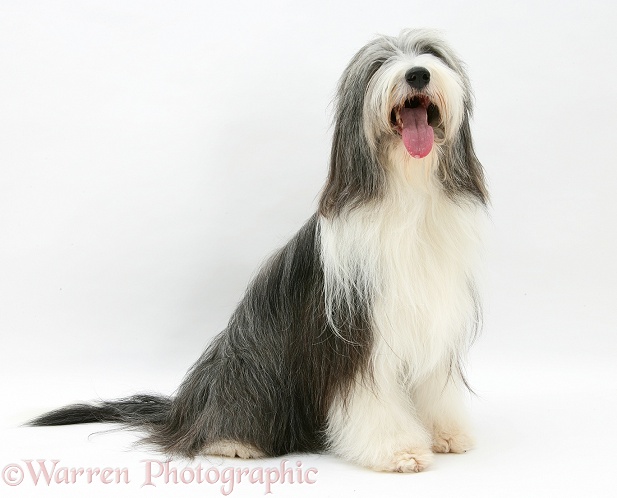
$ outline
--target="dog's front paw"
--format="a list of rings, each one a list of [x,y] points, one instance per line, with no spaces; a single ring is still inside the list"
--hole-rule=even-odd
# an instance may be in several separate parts
[[[433,446],[432,448],[435,453],[465,453],[473,447],[473,440],[469,435],[462,433],[458,433],[438,432],[434,435]]]
[[[375,470],[390,472],[399,472],[404,473],[419,472],[425,469],[433,460],[433,453],[428,449],[411,449],[411,450],[396,452],[390,462],[382,466],[377,466]]]

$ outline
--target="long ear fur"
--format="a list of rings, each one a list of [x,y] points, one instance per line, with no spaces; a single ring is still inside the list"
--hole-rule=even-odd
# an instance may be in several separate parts
[[[440,170],[441,180],[447,193],[453,197],[463,194],[470,194],[485,205],[489,202],[489,198],[482,166],[474,151],[473,142],[470,128],[469,117],[471,113],[471,108],[467,107],[459,132],[453,144],[445,149],[444,156],[440,162]]]
[[[343,207],[349,208],[382,196],[384,181],[384,173],[367,141],[363,125],[363,108],[369,81],[387,58],[387,51],[392,51],[392,47],[388,46],[384,40],[381,44],[373,43],[366,46],[356,54],[341,78],[337,94],[334,134],[328,179],[320,200],[319,207],[320,214],[327,217],[338,214],[342,211]]]

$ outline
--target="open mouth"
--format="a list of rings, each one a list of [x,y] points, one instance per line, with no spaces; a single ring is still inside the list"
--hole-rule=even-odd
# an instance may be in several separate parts
[[[391,114],[391,123],[394,130],[401,135],[405,147],[411,156],[415,158],[422,158],[428,155],[432,149],[434,142],[434,128],[439,126],[441,122],[441,118],[439,109],[426,94],[418,94],[410,97],[402,104],[392,109]]]

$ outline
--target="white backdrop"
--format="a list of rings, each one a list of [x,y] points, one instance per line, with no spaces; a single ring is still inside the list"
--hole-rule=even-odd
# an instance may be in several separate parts
[[[112,492],[120,496],[218,495],[217,486],[173,484],[140,487],[144,476],[140,460],[153,454],[127,449],[134,437],[120,432],[88,438],[93,427],[29,429],[17,426],[40,412],[76,400],[118,397],[145,390],[171,393],[212,336],[221,330],[259,263],[293,234],[312,213],[326,174],[331,136],[331,103],[337,79],[354,52],[377,33],[396,34],[404,27],[440,28],[467,63],[476,95],[475,140],[490,183],[493,223],[486,258],[485,329],[472,354],[469,376],[479,396],[471,400],[479,447],[465,456],[439,456],[429,472],[411,476],[376,474],[327,456],[295,456],[319,471],[315,485],[278,485],[273,494],[283,496],[552,496],[613,496],[613,449],[617,440],[616,314],[613,303],[617,294],[616,233],[617,143],[615,139],[617,8],[604,1],[351,2],[211,1],[68,0],[55,2],[3,0],[0,11],[0,391],[4,405],[0,415],[0,468],[27,459],[59,459],[65,467],[129,467],[130,484],[33,484],[28,479],[13,488],[0,479],[0,494],[10,496],[102,496]],[[238,485],[231,496],[264,495],[261,485]],[[252,465],[279,465],[277,459]]]

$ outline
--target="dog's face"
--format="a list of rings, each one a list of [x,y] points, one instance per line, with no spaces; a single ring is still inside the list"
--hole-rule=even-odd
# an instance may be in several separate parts
[[[443,145],[447,140],[452,141],[470,110],[471,98],[468,80],[460,62],[448,47],[430,31],[405,31],[399,38],[384,38],[367,45],[356,62],[361,65],[369,65],[375,70],[366,83],[363,110],[363,126],[367,139],[373,148],[381,146],[383,142],[393,140],[402,144],[413,158],[423,158],[431,152],[434,144]],[[353,64],[349,69],[354,72]]]
[[[464,116],[464,104],[466,95],[461,76],[449,67],[437,56],[427,53],[417,54],[397,54],[390,57],[377,71],[369,83],[365,100],[363,121],[365,132],[369,141],[375,146],[382,140],[389,139],[400,140],[409,154],[415,158],[423,158],[431,152],[435,143],[442,144],[447,140],[451,140],[458,131]]]
[[[352,59],[340,80],[337,99],[336,119],[329,178],[320,203],[320,210],[325,216],[384,195],[384,172],[388,167],[392,149],[397,150],[396,157],[419,160],[432,154],[435,170],[444,189],[451,196],[470,195],[485,203],[487,197],[481,165],[474,153],[469,124],[472,108],[472,96],[468,78],[462,63],[451,49],[435,32],[427,30],[406,30],[398,37],[380,37],[365,45]]]

